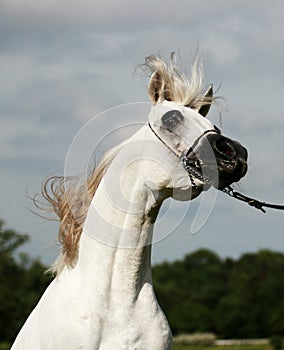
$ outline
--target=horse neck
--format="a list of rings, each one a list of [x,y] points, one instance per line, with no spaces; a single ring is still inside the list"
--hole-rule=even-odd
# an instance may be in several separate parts
[[[151,246],[153,230],[153,225],[164,197],[159,194],[151,192],[145,184],[141,174],[139,161],[126,163],[129,156],[129,149],[125,152],[123,148],[109,167],[100,184],[89,208],[81,239],[80,246],[78,265],[83,274],[89,273],[88,279],[92,277],[96,288],[103,288],[124,298],[128,295],[135,299],[145,283],[152,283],[151,276]],[[135,159],[133,153],[130,159]]]

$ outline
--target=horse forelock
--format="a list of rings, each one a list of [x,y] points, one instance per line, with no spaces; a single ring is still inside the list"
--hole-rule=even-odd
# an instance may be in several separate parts
[[[189,79],[177,66],[175,53],[172,53],[168,62],[159,56],[153,55],[146,58],[145,63],[142,68],[151,75],[158,74],[163,82],[164,98],[166,100],[176,102],[194,109],[198,109],[204,105],[212,104],[215,98],[204,98],[203,73],[203,65],[197,54],[191,67],[190,77]]]

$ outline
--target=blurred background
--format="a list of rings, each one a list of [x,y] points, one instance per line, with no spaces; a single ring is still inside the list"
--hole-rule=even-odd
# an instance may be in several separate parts
[[[221,119],[218,108],[212,109],[208,117],[221,128],[225,134],[245,145],[249,152],[249,171],[242,183],[242,191],[261,200],[274,203],[284,203],[284,137],[284,121],[282,107],[284,88],[284,46],[283,1],[267,2],[236,0],[171,1],[165,0],[137,2],[126,0],[122,3],[117,1],[63,0],[59,1],[13,0],[1,0],[0,5],[0,186],[0,216],[7,224],[1,223],[2,234],[11,228],[18,232],[28,234],[30,238],[10,246],[10,252],[21,245],[23,263],[32,266],[30,259],[39,258],[44,265],[52,263],[57,255],[57,223],[45,221],[32,213],[33,204],[29,197],[39,192],[44,178],[53,174],[63,174],[67,155],[79,131],[96,115],[119,105],[140,102],[148,102],[147,89],[148,79],[135,69],[149,54],[160,54],[167,58],[172,50],[177,53],[178,65],[188,73],[198,46],[205,73],[204,84],[214,83],[217,94],[225,97]],[[219,193],[207,208],[205,199],[200,207],[200,200],[194,201],[188,209],[188,203],[166,203],[155,231],[160,238],[153,248],[153,263],[172,262],[203,247],[213,252],[222,262],[238,259],[248,252],[256,253],[261,249],[284,251],[283,213],[271,210],[265,214]],[[106,112],[101,125],[95,123],[96,137],[85,140],[91,145],[98,143],[104,135],[106,122],[111,130],[121,122],[125,114]],[[146,121],[149,105],[145,104],[134,117],[133,122]],[[197,231],[192,229],[199,207],[205,212]],[[71,161],[80,163],[80,152]],[[127,112],[127,120],[132,120],[131,107]]]

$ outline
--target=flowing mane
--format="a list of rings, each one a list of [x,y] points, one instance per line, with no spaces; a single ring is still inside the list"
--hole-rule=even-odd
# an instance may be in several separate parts
[[[58,258],[48,271],[58,275],[66,265],[72,268],[76,263],[78,255],[78,246],[84,224],[89,206],[94,195],[106,170],[121,148],[121,144],[109,151],[98,165],[90,174],[87,178],[84,176],[71,177],[57,176],[52,176],[48,178],[43,182],[41,191],[42,197],[49,203],[48,208],[43,206],[35,197],[34,201],[36,206],[47,211],[55,213],[60,223],[59,225],[58,240],[62,247]]]
[[[81,178],[75,177],[53,176],[49,177],[43,182],[41,194],[49,206],[48,212],[53,211],[57,216],[60,222],[59,228],[58,239],[62,247],[58,258],[49,271],[59,274],[65,265],[71,268],[75,266],[77,259],[79,242],[89,206],[93,197],[106,170],[119,151],[120,146],[117,146],[108,153],[97,167],[92,171],[82,185]],[[164,83],[164,100],[173,101],[195,109],[210,106],[215,100],[211,94],[204,98],[204,89],[202,84],[203,76],[203,72],[202,65],[197,56],[195,59],[191,68],[191,76],[189,80],[185,74],[181,72],[175,63],[175,56],[173,52],[168,63],[162,58],[153,55],[146,58],[145,63],[140,66],[148,75],[155,75],[161,79]],[[42,208],[42,203],[34,199],[36,206]],[[149,95],[155,96],[155,91],[149,91]]]

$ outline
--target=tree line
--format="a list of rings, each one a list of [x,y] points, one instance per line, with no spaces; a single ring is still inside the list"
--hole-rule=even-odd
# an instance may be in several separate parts
[[[275,335],[284,336],[284,254],[267,250],[261,250],[256,253],[247,253],[236,259],[228,258],[222,259],[215,253],[206,249],[200,249],[172,263],[166,262],[153,267],[153,281],[158,300],[168,319],[174,334],[201,332],[214,332],[218,337],[227,338],[261,338]],[[30,238],[4,226],[4,221],[0,221],[0,342],[12,342],[27,317],[52,279],[44,273],[47,267],[43,265],[39,259],[33,259],[26,254],[17,252]]]
[[[215,253],[206,249],[201,249],[186,256],[182,260],[171,263],[165,263],[154,266],[153,273],[154,285],[159,302],[167,316],[174,333],[211,332],[222,338],[264,338],[276,335],[284,337],[284,254],[267,250],[261,250],[256,253],[247,253],[235,260],[231,258],[222,259]]]
[[[39,259],[31,259],[26,253],[18,253],[17,250],[26,243],[29,239],[28,235],[21,234],[12,229],[5,228],[3,220],[0,220],[0,343],[11,343],[14,339],[21,327],[49,283],[51,279],[48,275],[44,274],[46,268]]]

